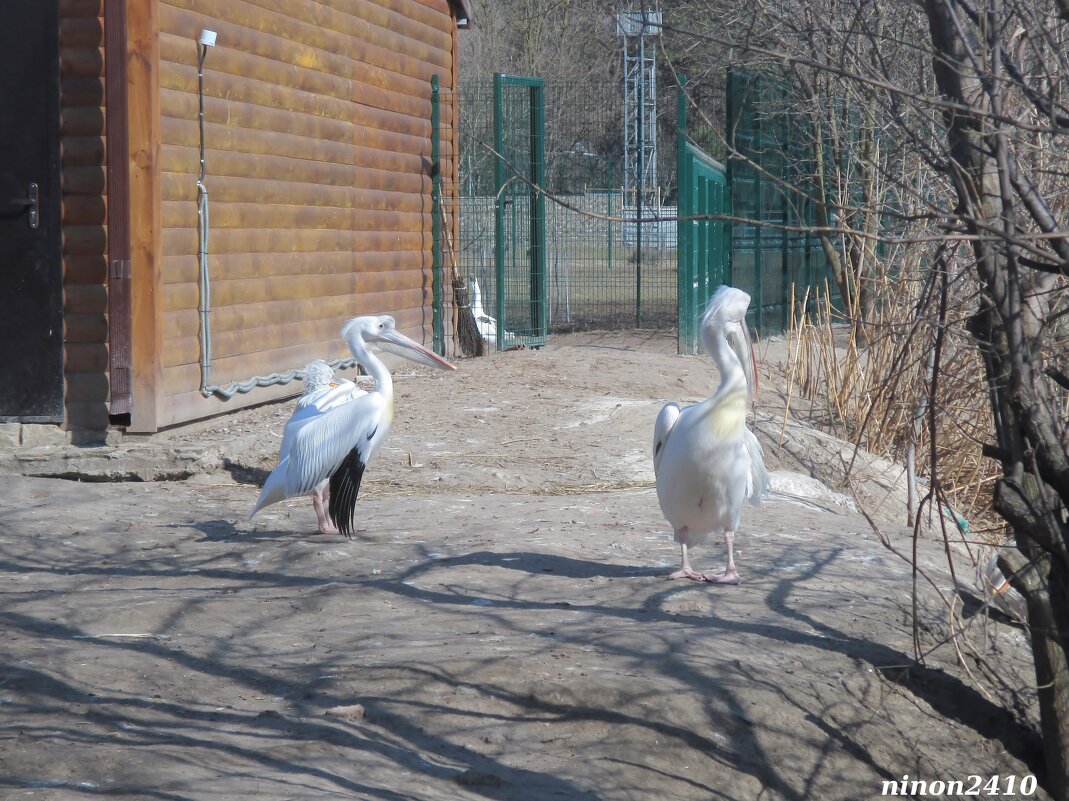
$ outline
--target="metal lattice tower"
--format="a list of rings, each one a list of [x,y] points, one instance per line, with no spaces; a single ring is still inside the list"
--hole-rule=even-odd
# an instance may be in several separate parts
[[[619,13],[617,17],[617,33],[624,41],[623,60],[624,92],[624,156],[623,181],[624,203],[638,208],[658,205],[657,178],[656,69],[655,48],[647,46],[647,39],[661,34],[661,12],[646,10]]]

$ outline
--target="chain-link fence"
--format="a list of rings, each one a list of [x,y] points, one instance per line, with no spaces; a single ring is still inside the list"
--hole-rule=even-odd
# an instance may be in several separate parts
[[[647,327],[670,329],[676,324],[676,276],[675,207],[648,202],[641,232],[637,231],[635,203],[623,197],[623,142],[620,92],[617,86],[549,82],[544,85],[544,130],[546,310],[549,332],[596,328]],[[499,213],[495,179],[495,135],[510,124],[508,107],[496,107],[493,82],[474,82],[460,86],[459,239],[456,250],[461,273],[479,287],[480,304],[487,317],[500,318],[495,263],[495,214]],[[505,162],[511,180],[523,181],[524,166]],[[511,206],[506,213],[523,213]]]
[[[547,333],[597,328],[677,328],[681,306],[688,317],[697,315],[720,279],[752,294],[751,321],[765,334],[783,330],[789,323],[791,289],[800,297],[805,287],[833,282],[818,238],[805,230],[813,225],[804,132],[797,130],[789,112],[790,95],[784,86],[749,72],[731,71],[726,81],[726,131],[736,156],[727,159],[725,180],[701,177],[703,156],[693,162],[694,192],[716,191],[724,200],[698,195],[686,198],[690,214],[707,215],[686,242],[687,248],[706,248],[711,241],[719,264],[683,269],[678,249],[676,149],[686,144],[685,113],[658,114],[659,141],[663,143],[655,198],[643,199],[643,225],[638,225],[635,198],[624,197],[623,119],[619,86],[537,81],[543,105],[539,114],[524,97],[503,94],[502,85],[524,86],[534,79],[510,79],[476,82],[461,84],[459,96],[459,181],[456,202],[459,235],[455,244],[455,268],[470,287],[470,301],[491,348],[511,340],[538,345]],[[720,213],[754,222],[731,222],[722,237],[707,225]],[[506,329],[498,342],[496,326],[502,317],[522,321],[524,331]],[[545,194],[544,209],[532,203],[536,168]],[[680,293],[679,275],[692,284],[699,272],[707,280]],[[687,320],[680,347],[693,340],[693,320]],[[542,149],[538,155],[522,142],[533,137]],[[685,258],[709,261],[713,256],[692,253]],[[531,222],[531,215],[544,223],[544,234]],[[675,93],[661,93],[662,102],[676,100]]]

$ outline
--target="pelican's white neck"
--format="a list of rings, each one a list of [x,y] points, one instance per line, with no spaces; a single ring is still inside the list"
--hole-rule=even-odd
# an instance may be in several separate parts
[[[703,344],[717,365],[721,378],[721,383],[718,389],[717,394],[739,388],[746,389],[746,377],[744,369],[737,354],[730,346],[727,341],[726,325],[717,324],[703,332]]]
[[[374,390],[388,397],[392,397],[392,377],[385,365],[376,355],[369,350],[361,337],[357,336],[351,336],[348,342],[351,351],[357,362],[375,382]]]

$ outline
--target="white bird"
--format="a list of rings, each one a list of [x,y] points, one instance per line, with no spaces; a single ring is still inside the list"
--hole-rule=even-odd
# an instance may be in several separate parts
[[[341,396],[332,404],[329,395],[323,397],[323,409],[316,403],[307,404],[308,418],[295,426],[289,443],[284,436],[279,464],[267,479],[250,517],[263,508],[279,501],[309,493],[329,481],[329,517],[347,537],[351,536],[355,506],[363,473],[370,459],[381,447],[387,436],[393,417],[393,381],[386,367],[367,347],[372,344],[419,363],[445,370],[456,370],[453,365],[395,329],[395,320],[389,316],[367,316],[350,319],[340,331],[356,361],[376,383],[370,392],[359,391],[347,400]]]
[[[497,320],[484,311],[481,300],[481,291],[477,279],[473,279],[472,292],[472,312],[481,336],[486,342],[488,346],[495,346],[497,341],[498,325]],[[515,336],[512,332],[505,331],[506,340]]]
[[[336,377],[332,368],[324,360],[315,360],[303,369],[304,392],[298,400],[293,414],[285,426],[279,453],[279,465],[287,460],[297,433],[312,421],[331,409],[366,394],[354,382]],[[324,480],[311,491],[313,505],[317,519],[319,534],[339,534],[324,505],[328,496],[328,481]]]
[[[712,398],[684,408],[669,402],[659,414],[655,426],[653,451],[657,493],[661,508],[681,547],[681,568],[668,577],[736,584],[740,581],[733,558],[733,540],[740,521],[743,502],[747,500],[757,507],[770,486],[759,441],[746,426],[747,408],[755,393],[756,366],[745,316],[751,297],[739,289],[723,286],[711,298],[701,322],[701,341],[718,366],[722,382]],[[695,571],[689,563],[688,547],[700,544],[710,533],[722,530],[727,550],[726,571],[712,575]]]

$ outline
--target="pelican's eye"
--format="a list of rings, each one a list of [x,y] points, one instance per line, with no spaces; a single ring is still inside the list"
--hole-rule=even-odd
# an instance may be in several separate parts
[[[384,323],[382,323],[380,322],[378,327],[381,329],[382,329],[385,327]]]

